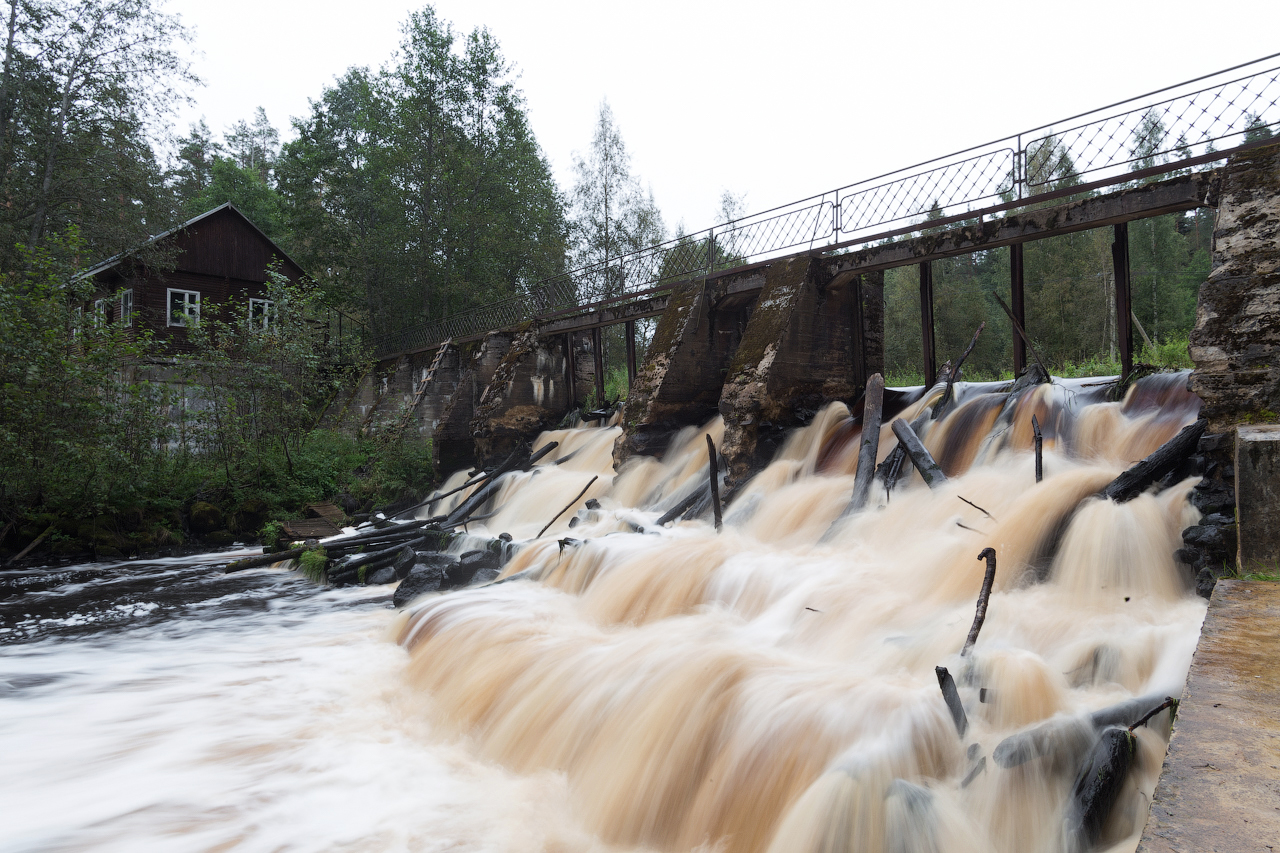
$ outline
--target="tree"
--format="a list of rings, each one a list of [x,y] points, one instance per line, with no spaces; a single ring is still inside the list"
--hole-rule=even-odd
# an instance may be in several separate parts
[[[299,138],[286,145],[276,166],[278,185],[287,202],[287,224],[296,237],[289,248],[318,275],[331,297],[364,309],[376,334],[444,316],[524,291],[563,269],[565,230],[562,201],[528,123],[522,93],[514,86],[514,73],[489,32],[480,28],[461,38],[428,7],[409,16],[397,59],[378,70],[351,69],[312,104],[311,115],[294,123]]]
[[[252,125],[241,119],[225,133],[225,146],[231,157],[240,168],[256,173],[264,184],[269,184],[271,172],[278,155],[279,145],[279,133],[270,123],[263,108],[259,106],[255,111]]]
[[[14,247],[20,242],[36,247],[74,224],[80,227],[83,248],[91,257],[109,254],[133,245],[171,221],[172,207],[149,141],[149,129],[165,119],[182,96],[181,87],[196,80],[174,46],[190,39],[176,17],[161,12],[151,0],[79,0],[75,2],[12,0],[9,11],[3,75],[0,81],[0,197],[0,269],[21,261]]]
[[[622,292],[621,271],[611,265],[612,259],[659,244],[665,239],[665,228],[651,191],[642,190],[639,180],[631,172],[629,155],[607,100],[601,103],[587,155],[574,155],[575,184],[570,193],[570,266],[581,271],[578,282],[584,297],[599,299]]]
[[[180,205],[186,213],[194,213],[190,201],[208,189],[213,177],[213,164],[223,152],[222,146],[214,140],[204,119],[191,126],[188,136],[177,139],[177,161],[170,174],[170,179]]]

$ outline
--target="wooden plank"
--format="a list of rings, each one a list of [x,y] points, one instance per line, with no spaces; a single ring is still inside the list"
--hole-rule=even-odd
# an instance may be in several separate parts
[[[307,504],[304,509],[309,518],[322,518],[339,527],[345,523],[346,515],[340,507],[330,502]]]
[[[342,531],[324,518],[315,518],[313,519],[301,519],[282,522],[282,526],[287,536],[293,540],[312,538],[323,538],[336,535]]]

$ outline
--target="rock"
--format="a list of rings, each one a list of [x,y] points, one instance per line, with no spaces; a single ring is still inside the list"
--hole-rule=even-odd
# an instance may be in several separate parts
[[[1225,546],[1222,528],[1217,526],[1202,525],[1189,527],[1183,530],[1182,535],[1183,540],[1187,545],[1203,549],[1224,550]]]
[[[498,554],[487,550],[475,550],[462,554],[457,565],[448,572],[448,579],[451,587],[465,586],[471,583],[481,569],[501,569],[501,560]]]
[[[368,585],[382,585],[391,583],[397,580],[398,576],[394,567],[388,566],[374,572],[367,577],[365,583]]]
[[[401,579],[405,578],[409,573],[411,569],[417,561],[418,556],[410,546],[405,545],[397,555],[391,567],[395,576]]]
[[[436,558],[430,562],[423,562],[415,564],[400,584],[393,597],[393,602],[396,607],[402,607],[422,595],[445,588],[447,580],[445,561],[438,559],[444,555],[431,555]]]
[[[251,498],[241,502],[237,508],[231,520],[230,529],[239,534],[251,535],[257,533],[269,519],[269,506],[263,499]]]
[[[226,547],[232,545],[236,542],[236,536],[227,530],[216,530],[205,534],[201,537],[204,544],[209,546],[218,547]]]
[[[224,528],[223,514],[219,508],[205,501],[197,501],[192,505],[189,517],[190,529],[196,534],[202,536]]]
[[[501,573],[501,568],[482,568],[472,577],[471,585],[476,586],[491,582],[497,579]]]

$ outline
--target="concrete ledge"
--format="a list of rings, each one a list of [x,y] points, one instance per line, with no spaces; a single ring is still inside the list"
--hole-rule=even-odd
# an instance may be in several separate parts
[[[1238,525],[1238,566],[1242,573],[1280,571],[1280,425],[1242,426],[1237,429],[1235,469],[1235,485]]]
[[[1217,583],[1208,610],[1146,826],[1137,850],[1141,853],[1197,853],[1251,851],[1270,853],[1280,849],[1280,583],[1222,580]]]

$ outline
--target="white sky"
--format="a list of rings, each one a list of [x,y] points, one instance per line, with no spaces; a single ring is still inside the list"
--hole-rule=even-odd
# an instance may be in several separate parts
[[[745,195],[747,212],[758,211],[1279,51],[1280,3],[1275,0],[1141,0],[1064,0],[1056,3],[985,0],[867,2],[672,0],[620,3],[579,0],[437,0],[435,10],[459,32],[487,26],[519,71],[532,125],[562,187],[567,187],[572,153],[586,149],[599,102],[608,98],[632,157],[633,171],[652,189],[670,230],[682,219],[689,231],[714,225],[723,190]],[[260,106],[288,139],[290,118],[308,113],[308,103],[349,66],[379,66],[397,49],[401,21],[419,4],[398,0],[283,2],[279,0],[171,0],[165,7],[195,29],[195,70],[205,81],[174,129],[179,134],[202,115],[216,133]]]

